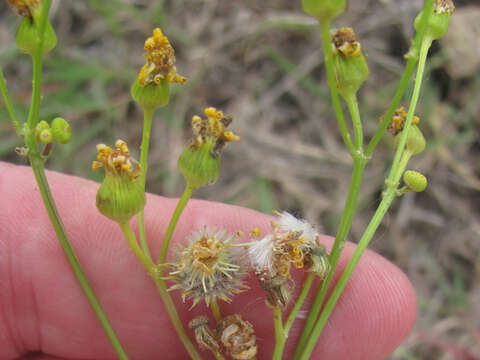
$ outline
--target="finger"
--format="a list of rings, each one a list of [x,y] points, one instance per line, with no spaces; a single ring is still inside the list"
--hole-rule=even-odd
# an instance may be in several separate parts
[[[116,358],[103,331],[76,282],[57,240],[45,211],[30,168],[2,164],[0,166],[0,195],[2,199],[0,210],[0,330],[0,359],[14,359],[30,351],[38,351],[60,358],[111,359]],[[78,178],[50,172],[47,176],[69,236],[87,276],[131,359],[183,359],[187,356],[171,324],[149,275],[130,251],[116,224],[100,215],[94,206],[97,184]],[[401,271],[380,256],[368,251],[361,261],[322,334],[315,352],[315,357],[333,359],[351,359],[354,353],[356,359],[382,359],[397,346],[409,331],[415,316],[415,297],[410,284]],[[270,217],[247,209],[199,200],[190,202],[180,220],[173,241],[182,243],[192,230],[197,230],[207,225],[248,232],[255,226],[268,231]],[[258,337],[259,359],[270,358],[274,342],[271,311],[265,304],[265,295],[252,277],[249,281],[251,290],[235,297],[231,304],[220,304],[224,315],[239,312],[254,325]],[[153,253],[158,255],[162,237],[170,216],[176,204],[175,200],[148,196],[146,211],[147,233]],[[207,309],[201,304],[189,311],[190,303],[182,304],[178,293],[172,292],[184,324],[196,315],[206,313]],[[302,324],[297,321],[288,342],[293,344]],[[341,268],[353,249],[353,245],[347,245],[341,263]],[[291,354],[293,347],[288,345],[286,351]],[[330,244],[331,240],[325,236],[324,243]]]

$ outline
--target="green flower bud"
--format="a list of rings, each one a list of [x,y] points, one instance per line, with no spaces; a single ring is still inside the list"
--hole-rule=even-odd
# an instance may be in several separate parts
[[[38,141],[44,144],[49,144],[52,142],[53,138],[52,130],[48,128],[49,129],[45,129],[41,130],[38,136]]]
[[[426,31],[425,36],[426,37],[433,41],[442,37],[445,35],[448,29],[450,18],[454,11],[454,6],[452,0],[435,0],[433,12],[430,16],[428,22]],[[414,28],[418,31],[424,11],[422,10],[417,16],[414,23]]]
[[[428,183],[426,177],[422,174],[416,171],[411,170],[407,170],[404,174],[403,179],[405,184],[407,185],[409,190],[417,192],[421,192],[425,190],[427,186]]]
[[[204,144],[198,149],[194,147],[187,147],[180,156],[178,160],[178,169],[184,177],[187,185],[195,189],[209,184],[214,182],[218,179],[220,171],[220,157],[213,156],[212,151],[214,148],[215,144],[211,141]]]
[[[38,142],[39,140],[40,142],[40,133],[43,131],[41,130],[50,129],[50,126],[47,121],[43,120],[42,120],[36,125],[35,130],[35,136]]]
[[[53,135],[56,141],[61,144],[64,144],[68,143],[71,139],[72,135],[70,126],[68,122],[62,118],[58,117],[52,121],[52,123],[51,127],[53,134]]]
[[[169,103],[170,94],[169,87],[169,83],[166,79],[162,79],[158,84],[154,83],[143,86],[139,84],[139,80],[136,79],[131,88],[131,95],[134,100],[144,109],[153,109],[164,106]]]
[[[22,20],[18,29],[16,40],[17,45],[21,51],[29,54],[33,55],[40,43],[40,39],[37,25],[34,19],[35,18],[25,17]],[[49,21],[47,20],[44,37],[43,47],[42,51],[44,55],[45,54],[52,50],[56,46],[57,38],[54,30]]]
[[[123,175],[115,175],[107,173],[105,178],[96,195],[96,205],[98,209],[102,214],[111,219],[118,222],[125,222],[138,213],[144,208],[146,200],[144,189],[140,182],[131,179],[127,174]]]
[[[343,13],[345,9],[346,5],[346,0],[302,0],[302,5],[303,11],[307,14],[312,16],[318,19],[322,23],[328,23]]]
[[[426,142],[424,137],[420,129],[416,125],[412,125],[409,131],[406,142],[405,150],[410,152],[413,156],[419,154],[424,151],[426,146]],[[396,147],[401,137],[401,133],[395,136],[395,147]]]
[[[213,182],[218,179],[220,170],[220,155],[221,151],[227,142],[238,141],[241,139],[231,132],[226,130],[227,126],[231,123],[232,119],[230,116],[226,116],[220,111],[210,106],[203,111],[208,118],[204,119],[196,115],[192,117],[192,128],[194,137],[191,143],[180,156],[178,162],[178,167],[185,179],[187,185],[195,189]]]
[[[334,61],[334,65],[337,87],[341,95],[345,98],[353,96],[369,76],[369,69],[364,56],[361,51],[361,45],[357,40],[352,28],[343,27],[337,31],[332,36]]]

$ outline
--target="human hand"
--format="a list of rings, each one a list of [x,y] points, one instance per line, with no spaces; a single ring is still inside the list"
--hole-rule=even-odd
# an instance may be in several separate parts
[[[43,205],[30,168],[0,163],[0,313],[0,359],[16,359],[29,354],[34,359],[114,359],[115,355],[100,325],[88,304],[65,258]],[[117,225],[100,214],[95,207],[95,194],[99,185],[87,180],[48,171],[47,176],[68,234],[87,276],[131,360],[154,359],[187,359],[188,356],[175,332],[153,283],[144,268],[130,251]],[[387,260],[371,251],[366,251],[331,316],[311,358],[335,360],[339,359],[370,360],[383,359],[395,349],[408,333],[414,321],[416,312],[415,297],[411,284],[403,273]],[[224,226],[233,231],[241,230],[247,233],[255,226],[268,231],[270,217],[248,209],[206,201],[194,200],[189,203],[178,224],[173,241],[180,244],[193,230],[199,230],[203,225]],[[223,315],[238,313],[254,325],[259,349],[258,359],[270,359],[274,345],[272,312],[265,304],[265,295],[254,277],[249,277],[250,290],[234,297],[231,304],[219,303]],[[176,204],[175,200],[152,195],[147,198],[146,215],[146,228],[153,255],[159,253],[163,233]],[[189,312],[190,303],[182,304],[178,293],[171,292],[185,327],[194,316],[211,313],[202,303]],[[299,318],[291,330],[285,352],[287,359],[292,355],[302,322]],[[338,268],[342,270],[354,249],[354,244],[347,244]],[[321,241],[329,248],[333,242],[330,237],[322,236]],[[297,292],[302,273],[296,272]],[[201,356],[209,357],[204,351]]]

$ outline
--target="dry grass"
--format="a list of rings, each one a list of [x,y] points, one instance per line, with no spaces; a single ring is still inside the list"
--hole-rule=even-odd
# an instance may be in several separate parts
[[[149,180],[149,191],[176,197],[183,188],[176,167],[176,159],[189,136],[188,120],[208,105],[217,107],[234,116],[233,129],[242,136],[242,143],[230,146],[224,154],[221,179],[214,185],[199,192],[198,197],[229,202],[262,210],[289,209],[317,223],[324,233],[334,234],[348,189],[351,161],[341,141],[330,105],[324,77],[319,33],[313,21],[300,12],[300,1],[275,0],[263,1],[176,0],[172,1],[90,1],[55,2],[52,19],[59,35],[59,46],[48,59],[43,117],[60,114],[72,122],[77,139],[49,163],[50,168],[92,178],[89,167],[97,142],[112,142],[116,138],[127,138],[131,144],[140,144],[141,115],[129,98],[129,85],[143,60],[141,55],[143,40],[154,26],[162,26],[176,48],[179,72],[189,78],[188,86],[174,88],[175,94],[168,108],[160,112],[154,125]],[[445,69],[445,51],[437,44],[432,55],[418,112],[429,146],[425,154],[412,162],[412,167],[421,170],[430,180],[426,193],[405,195],[396,202],[373,241],[373,248],[400,266],[414,283],[419,301],[419,317],[414,331],[391,359],[478,359],[480,352],[480,194],[479,132],[480,110],[477,101],[480,85],[479,70],[459,79],[452,78]],[[423,1],[364,0],[351,2],[348,11],[337,25],[353,25],[368,55],[372,75],[361,92],[361,109],[367,136],[372,134],[393,93],[413,31],[411,23]],[[27,60],[15,53],[12,30],[18,20],[8,12],[4,1],[0,6],[0,60],[19,108],[25,110],[28,101],[30,71]],[[391,140],[387,138],[378,148],[367,168],[360,200],[360,207],[352,228],[351,241],[358,241],[377,204],[392,155]],[[21,163],[11,151],[15,145],[14,134],[6,119],[4,109],[0,108],[0,155],[3,160]],[[472,1],[457,2],[457,7],[468,5],[479,8],[478,2]]]

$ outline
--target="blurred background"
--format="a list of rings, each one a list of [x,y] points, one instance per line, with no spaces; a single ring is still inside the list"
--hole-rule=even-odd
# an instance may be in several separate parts
[[[352,163],[339,135],[325,80],[319,31],[314,21],[302,13],[300,1],[278,0],[251,0],[231,1],[209,0],[87,0],[53,2],[52,19],[59,41],[57,48],[46,58],[42,118],[64,117],[71,123],[74,133],[73,142],[56,150],[47,168],[99,181],[101,175],[90,171],[97,143],[112,144],[118,137],[127,140],[132,149],[140,145],[142,114],[129,97],[129,88],[143,62],[143,43],[154,27],[161,26],[176,50],[178,72],[190,79],[185,86],[173,85],[171,104],[157,113],[154,121],[147,189],[152,192],[171,197],[180,196],[184,182],[176,169],[176,159],[191,137],[189,125],[192,115],[202,113],[205,107],[214,106],[233,116],[232,130],[242,136],[242,143],[229,145],[224,153],[221,176],[216,185],[199,190],[195,197],[236,204],[270,213],[272,209],[286,209],[317,224],[322,232],[334,235],[347,193]],[[405,195],[396,201],[370,246],[407,272],[417,292],[419,313],[415,328],[390,359],[480,359],[480,140],[480,5],[477,0],[455,0],[456,9],[447,36],[432,47],[418,110],[420,126],[428,141],[427,151],[412,160],[409,167],[427,175],[430,184],[424,193]],[[413,33],[413,20],[424,2],[420,0],[363,0],[350,2],[347,11],[334,26],[353,26],[368,57],[371,75],[359,94],[362,119],[367,138],[373,133],[394,92]],[[30,95],[31,68],[28,58],[17,51],[13,37],[20,18],[0,1],[0,65],[3,69],[18,113],[25,118]],[[366,169],[357,215],[353,223],[350,241],[358,240],[376,208],[393,155],[392,140],[387,136],[379,145]],[[0,102],[0,160],[25,164],[12,150],[21,143],[15,135],[2,102]]]

